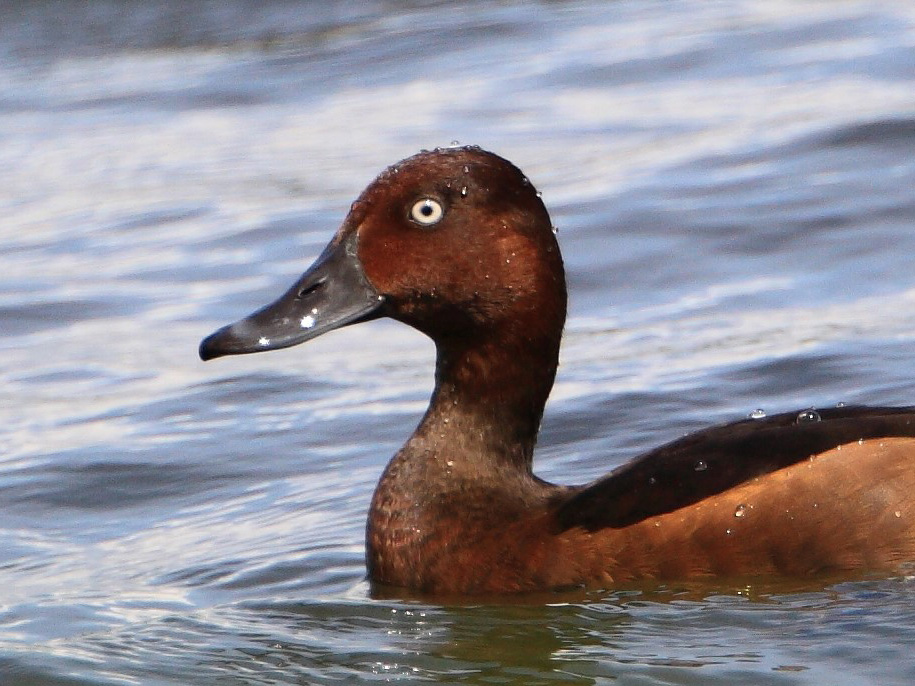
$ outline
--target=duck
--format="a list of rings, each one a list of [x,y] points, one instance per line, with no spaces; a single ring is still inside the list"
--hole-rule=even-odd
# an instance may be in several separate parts
[[[545,404],[555,379],[568,301],[563,261],[550,216],[535,187],[514,163],[474,145],[422,151],[387,168],[356,199],[335,235],[310,268],[274,302],[203,339],[198,351],[202,360],[292,347],[339,328],[388,316],[431,337],[436,349],[435,382],[429,406],[412,435],[387,464],[370,501],[365,539],[368,580],[379,587],[446,595],[506,594],[734,577],[806,577],[819,574],[896,573],[915,558],[915,407],[835,406],[743,419],[691,433],[634,458],[587,485],[556,485],[533,473],[534,450]]]

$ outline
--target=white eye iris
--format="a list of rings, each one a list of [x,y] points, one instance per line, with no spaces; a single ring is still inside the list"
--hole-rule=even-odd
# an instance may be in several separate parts
[[[411,219],[421,225],[426,226],[430,226],[440,221],[443,216],[444,212],[442,205],[436,200],[431,198],[425,198],[416,202],[412,207],[410,213]]]

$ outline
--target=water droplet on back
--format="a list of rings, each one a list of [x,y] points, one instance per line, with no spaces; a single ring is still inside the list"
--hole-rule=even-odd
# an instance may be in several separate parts
[[[739,504],[735,510],[734,516],[738,518],[742,517],[746,514],[747,506],[743,504]]]
[[[468,190],[466,186],[463,186],[461,190],[461,197],[466,197],[468,193]]]
[[[706,471],[708,468],[707,462],[699,460],[694,466],[694,470],[698,472]]]
[[[761,408],[757,408],[757,409],[751,412],[748,416],[752,419],[761,419],[767,416],[765,411]]]
[[[821,420],[819,413],[814,410],[810,409],[811,410],[805,410],[799,413],[796,419],[797,424],[820,422]]]

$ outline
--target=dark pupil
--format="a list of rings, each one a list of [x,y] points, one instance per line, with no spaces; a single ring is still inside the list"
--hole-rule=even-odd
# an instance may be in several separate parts
[[[424,204],[421,208],[421,212],[424,216],[428,217],[429,216],[433,213],[433,209],[431,205],[431,204],[426,203],[428,204]]]

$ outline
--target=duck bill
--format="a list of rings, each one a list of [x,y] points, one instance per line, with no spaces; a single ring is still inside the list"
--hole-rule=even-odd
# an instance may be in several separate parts
[[[200,359],[207,360],[226,355],[253,353],[290,347],[307,341],[327,332],[357,322],[379,317],[383,299],[368,281],[356,253],[356,232],[351,232],[349,236],[329,244],[315,262],[288,291],[275,301],[247,317],[220,329],[203,340],[199,348]]]

